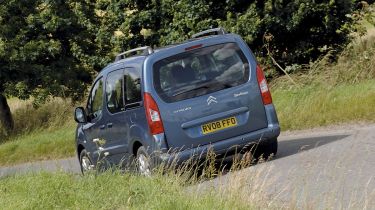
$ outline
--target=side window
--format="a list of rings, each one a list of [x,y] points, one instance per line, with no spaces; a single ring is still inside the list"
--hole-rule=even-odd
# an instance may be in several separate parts
[[[118,70],[108,74],[106,84],[106,97],[107,105],[109,112],[114,113],[120,112],[124,110],[123,88],[123,70]]]
[[[91,119],[91,120],[99,118],[102,114],[103,104],[103,83],[102,79],[99,79],[94,85],[91,92],[87,106],[87,108],[88,114]]]
[[[124,87],[125,91],[125,103],[126,107],[134,107],[139,106],[141,101],[142,101],[141,90],[141,85],[140,72],[133,68],[127,68],[126,67],[124,79],[125,77],[125,83]]]

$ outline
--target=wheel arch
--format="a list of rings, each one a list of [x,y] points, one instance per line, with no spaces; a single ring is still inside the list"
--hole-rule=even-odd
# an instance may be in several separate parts
[[[136,156],[137,154],[138,149],[144,145],[138,140],[135,140],[132,145],[132,149],[131,152],[132,150],[132,155]]]
[[[80,154],[85,148],[82,144],[78,144],[77,148],[77,152],[78,160],[80,158]]]

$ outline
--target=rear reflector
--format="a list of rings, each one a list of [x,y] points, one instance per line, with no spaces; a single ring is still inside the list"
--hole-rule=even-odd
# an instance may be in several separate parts
[[[145,92],[144,95],[144,103],[147,121],[150,129],[150,133],[153,135],[159,134],[164,132],[163,124],[162,121],[161,117],[160,112],[156,103],[152,97],[149,93]]]
[[[267,84],[266,78],[265,78],[262,70],[260,66],[258,64],[256,70],[257,75],[257,79],[260,90],[262,96],[263,104],[266,105],[270,104],[272,103],[272,99],[270,91]]]

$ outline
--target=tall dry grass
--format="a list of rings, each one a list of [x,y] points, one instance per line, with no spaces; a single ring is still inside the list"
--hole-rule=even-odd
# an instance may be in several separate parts
[[[11,132],[9,136],[5,136],[0,133],[0,138],[3,142],[16,136],[24,135],[37,130],[53,129],[57,129],[63,126],[70,125],[74,125],[73,112],[74,109],[72,103],[69,99],[52,98],[45,104],[38,108],[34,108],[30,99],[26,101],[13,98],[9,100],[9,104],[12,114],[14,122],[14,128]]]
[[[375,189],[369,188],[371,179],[361,182],[354,181],[352,186],[347,190],[348,180],[360,177],[363,172],[359,170],[354,172],[351,178],[336,168],[345,168],[346,156],[338,157],[331,155],[326,161],[330,164],[322,164],[319,153],[305,151],[294,155],[299,155],[299,160],[285,170],[280,169],[280,160],[270,161],[264,161],[254,165],[250,155],[246,153],[232,157],[232,162],[230,167],[223,170],[223,163],[214,159],[215,154],[207,154],[203,162],[192,161],[180,167],[157,168],[151,177],[138,176],[134,173],[123,173],[115,168],[99,173],[89,173],[82,177],[65,173],[40,173],[15,176],[0,180],[0,191],[4,192],[2,198],[4,209],[21,209],[26,207],[76,209],[219,209],[371,209],[375,203]]]
[[[315,62],[308,65],[303,73],[290,75],[297,84],[292,83],[286,76],[278,78],[271,82],[271,90],[281,126],[283,130],[291,130],[351,122],[366,121],[374,122],[375,108],[375,28],[368,31],[367,35],[356,39],[348,45],[338,58],[336,62],[332,62],[332,54],[328,53],[326,56]]]
[[[330,88],[338,85],[347,84],[354,84],[369,80],[375,80],[375,29],[369,29],[366,35],[355,39],[349,44],[346,47],[337,58],[336,61],[333,61],[333,50],[329,52],[323,57],[314,62],[304,66],[301,73],[290,75],[297,84],[293,84],[286,76],[278,77],[270,83],[271,89],[300,89],[306,86],[320,86],[324,88]]]

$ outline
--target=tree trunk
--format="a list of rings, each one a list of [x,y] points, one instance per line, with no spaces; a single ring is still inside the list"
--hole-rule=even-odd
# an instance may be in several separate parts
[[[8,135],[10,131],[14,128],[14,124],[12,116],[6,97],[2,94],[0,92],[0,128],[2,128],[0,131],[1,132],[3,132],[3,135]]]

